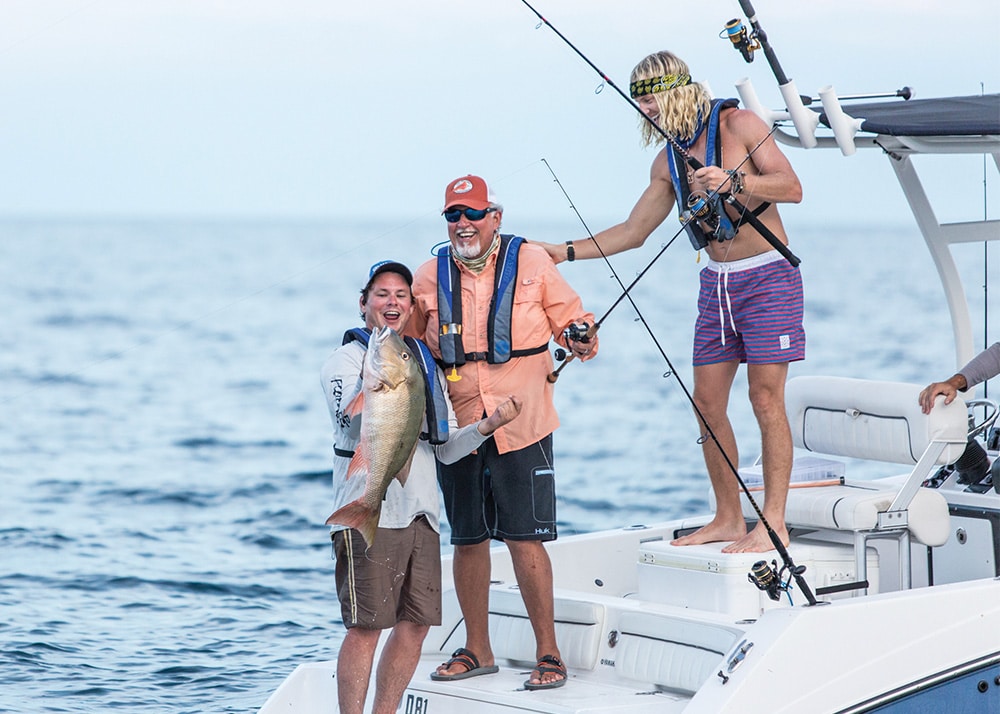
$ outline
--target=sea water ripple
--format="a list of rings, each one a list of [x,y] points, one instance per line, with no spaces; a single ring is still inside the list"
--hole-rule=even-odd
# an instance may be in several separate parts
[[[443,233],[436,222],[406,227],[308,223],[49,222],[0,223],[0,302],[5,316],[0,344],[0,712],[254,712],[297,663],[335,656],[342,635],[327,530],[330,461],[329,420],[318,384],[318,367],[356,319],[357,290],[370,263],[389,256],[416,265]],[[704,511],[708,503],[694,418],[673,373],[687,381],[697,264],[681,245],[633,295],[673,364],[669,368],[627,305],[604,324],[598,360],[566,369],[555,391],[562,424],[555,441],[561,535],[648,522]],[[915,230],[900,226],[882,235],[839,233],[836,251],[818,230],[797,241],[806,283],[809,359],[791,371],[921,381],[951,370],[950,339],[927,340],[927,334],[950,335],[930,262],[917,247],[901,258],[889,242],[915,239]],[[619,293],[605,266],[593,260],[564,269],[590,309],[600,314]],[[753,459],[756,437],[742,382],[737,380],[732,409],[744,459]],[[629,281],[650,257],[638,252],[614,260]],[[525,235],[577,235],[572,223],[521,229]],[[914,275],[902,292],[890,268]]]

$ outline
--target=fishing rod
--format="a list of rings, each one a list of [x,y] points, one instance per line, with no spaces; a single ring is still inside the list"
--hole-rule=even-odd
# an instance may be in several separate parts
[[[707,421],[701,413],[691,394],[677,375],[668,357],[661,348],[662,354],[701,422],[739,484],[783,563],[781,570],[776,572],[764,560],[755,563],[749,577],[750,581],[775,600],[779,598],[778,591],[788,587],[780,582],[781,574],[787,571],[795,580],[810,605],[819,604],[803,576],[806,566],[796,566],[786,548],[763,514],[741,476]],[[521,0],[542,22],[551,29],[658,131],[664,138],[684,159],[691,168],[695,170],[703,167],[678,142],[654,121],[602,71],[546,19],[526,0]],[[627,297],[634,306],[630,292],[638,282],[695,217],[691,213],[685,221],[682,217],[682,226],[627,287],[602,317],[585,331],[588,336],[594,335],[613,310]],[[761,235],[796,268],[800,261],[744,206],[731,196],[728,202],[747,216],[753,218],[749,221]],[[549,381],[554,382],[562,368],[569,362],[570,358],[549,376]],[[759,149],[763,144],[763,139],[753,150]],[[751,151],[740,165],[751,157]],[[598,244],[599,252],[607,259]]]
[[[764,561],[756,561],[748,577],[750,582],[769,595],[772,600],[779,600],[781,590],[787,590],[787,585],[782,583],[782,573],[787,571],[796,581],[811,606],[819,604],[802,575],[805,571],[805,566],[796,566],[787,550],[765,517],[749,489],[685,384],[678,374],[666,352],[661,345],[630,294],[631,289],[652,265],[652,261],[630,285],[626,287],[548,162],[543,157],[543,161],[587,233],[622,289],[622,294],[597,322],[585,330],[588,339],[594,335],[613,310],[626,296],[670,370],[663,377],[673,376],[687,399],[701,424],[705,426],[706,434],[698,440],[701,444],[708,438],[715,444],[739,484],[781,558],[784,566],[777,571]],[[548,378],[548,382],[556,382],[561,371],[574,357],[571,351],[566,359]],[[676,240],[684,229],[683,225],[657,254],[656,259]]]
[[[633,99],[621,89],[580,50],[542,15],[526,0],[520,0],[530,10],[584,61],[636,111],[650,124],[653,128],[683,159],[686,164],[693,170],[704,168],[703,164],[693,157],[678,140],[659,125],[654,119],[647,115]],[[723,199],[717,191],[712,191],[704,200],[704,211],[708,210],[723,212],[723,208],[714,205],[719,198],[730,205],[740,214],[740,220],[748,223],[776,250],[795,268],[802,262],[790,250],[758,217],[730,193]],[[752,154],[752,152],[740,163],[741,167]],[[704,213],[697,217],[703,219]]]

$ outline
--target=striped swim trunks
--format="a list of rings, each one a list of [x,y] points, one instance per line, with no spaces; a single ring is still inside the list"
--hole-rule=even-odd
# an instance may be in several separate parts
[[[775,250],[748,258],[729,262],[711,261],[700,273],[700,287],[693,353],[693,364],[697,366],[735,360],[752,364],[780,363],[801,360],[805,358],[805,333],[803,327],[803,291],[800,271],[792,266]]]

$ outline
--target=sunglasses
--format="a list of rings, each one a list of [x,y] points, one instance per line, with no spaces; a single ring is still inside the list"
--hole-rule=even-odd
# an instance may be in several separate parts
[[[452,223],[457,223],[463,214],[468,221],[479,221],[484,219],[488,213],[496,211],[496,208],[479,209],[465,208],[457,208],[444,211],[443,214],[447,222]]]

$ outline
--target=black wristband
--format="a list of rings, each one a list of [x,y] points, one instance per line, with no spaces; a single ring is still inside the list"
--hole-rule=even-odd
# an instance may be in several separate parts
[[[575,261],[575,249],[573,245],[573,241],[566,241],[567,249],[567,261],[571,262]]]

